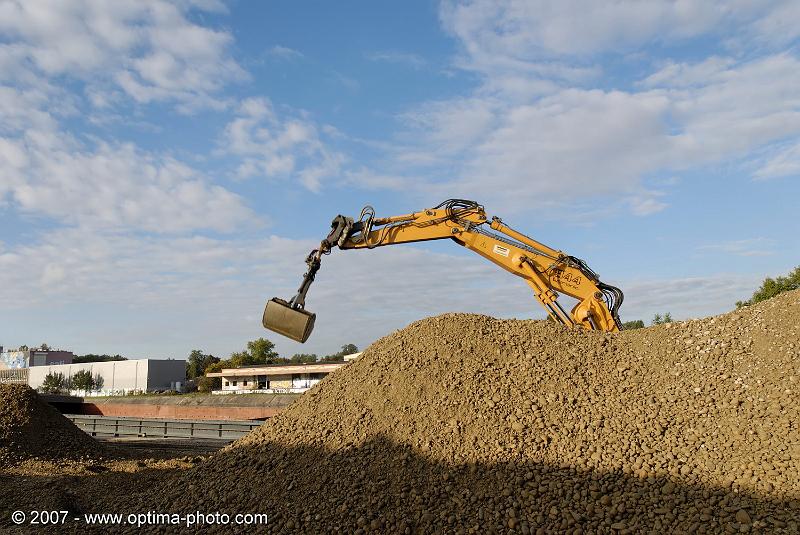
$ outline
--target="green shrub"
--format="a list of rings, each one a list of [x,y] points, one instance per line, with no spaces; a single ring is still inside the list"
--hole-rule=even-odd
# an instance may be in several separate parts
[[[659,325],[673,322],[670,312],[666,312],[663,316],[660,314],[655,314],[655,315],[651,323],[653,325]]]
[[[736,302],[736,307],[739,308],[757,303],[771,298],[783,292],[794,290],[800,288],[800,265],[790,272],[786,277],[780,276],[774,279],[768,277],[763,282],[760,288],[756,290],[749,300]]]
[[[102,389],[104,382],[103,378],[99,375],[92,376],[91,372],[87,370],[81,370],[72,375],[70,382],[70,388],[76,390],[85,391],[85,392]]]
[[[622,328],[624,330],[628,330],[644,328],[645,326],[643,320],[634,320],[632,321],[628,321],[623,323]]]
[[[42,384],[39,388],[39,392],[50,394],[59,394],[65,392],[68,388],[67,381],[63,373],[55,372],[57,373],[49,372],[45,377]]]

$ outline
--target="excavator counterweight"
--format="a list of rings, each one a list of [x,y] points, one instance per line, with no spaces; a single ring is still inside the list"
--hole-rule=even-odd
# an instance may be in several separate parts
[[[509,272],[524,279],[533,291],[534,295],[553,320],[568,326],[580,326],[588,330],[617,331],[622,327],[618,312],[624,296],[620,289],[602,282],[584,261],[538,242],[507,226],[497,216],[488,221],[483,207],[474,201],[450,199],[433,208],[405,215],[376,218],[374,209],[368,206],[363,209],[359,220],[340,215],[332,221],[330,234],[305,258],[308,268],[298,292],[289,302],[275,297],[268,302],[263,317],[263,327],[302,343],[307,340],[314,326],[315,315],[305,310],[305,296],[321,264],[321,257],[337,246],[341,249],[370,249],[381,246],[441,239],[449,239],[489,260]],[[579,300],[568,314],[557,301],[560,292]]]

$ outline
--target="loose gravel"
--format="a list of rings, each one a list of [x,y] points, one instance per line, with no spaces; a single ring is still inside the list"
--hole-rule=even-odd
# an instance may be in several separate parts
[[[507,533],[590,532],[619,533],[798,532],[800,510],[800,442],[798,401],[800,397],[800,292],[792,292],[755,306],[713,318],[674,323],[612,335],[570,330],[548,322],[508,320],[465,314],[448,314],[419,321],[374,343],[356,362],[330,376],[283,413],[166,486],[160,492],[138,495],[135,508],[271,513],[269,533]]]
[[[800,518],[800,335],[800,290],[724,315],[613,334],[589,333],[539,321],[500,320],[480,315],[448,314],[419,321],[372,344],[357,361],[331,375],[276,418],[192,468],[164,476],[140,492],[110,488],[96,510],[186,512],[269,513],[270,523],[257,529],[258,533],[722,533],[727,532],[798,533]],[[239,528],[206,526],[205,531],[232,532]]]
[[[50,460],[99,458],[107,453],[104,447],[81,430],[51,406],[39,398],[35,391],[26,385],[12,384],[0,384],[0,464],[13,464],[32,459]]]

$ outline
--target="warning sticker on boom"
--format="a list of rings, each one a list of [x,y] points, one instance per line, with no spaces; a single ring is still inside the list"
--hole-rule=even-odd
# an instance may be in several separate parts
[[[494,245],[493,250],[494,253],[508,258],[510,251],[508,248],[498,245]]]

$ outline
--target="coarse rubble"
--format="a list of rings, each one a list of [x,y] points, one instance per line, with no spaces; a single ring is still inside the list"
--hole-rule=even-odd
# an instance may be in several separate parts
[[[478,315],[448,314],[419,321],[374,343],[358,360],[327,378],[279,416],[155,492],[151,490],[119,503],[131,510],[214,511],[270,514],[269,533],[487,533],[610,532],[621,533],[797,532],[800,519],[800,335],[800,292],[793,291],[758,305],[713,318],[674,323],[611,335],[572,330],[544,321],[500,320]]]
[[[203,532],[330,533],[797,533],[800,522],[800,332],[800,290],[728,314],[613,334],[584,332],[541,321],[500,320],[478,315],[450,314],[421,320],[374,343],[355,362],[329,376],[280,415],[193,468],[163,476],[141,488],[103,488],[104,499],[80,502],[86,511],[268,513],[268,526],[205,526]],[[165,526],[128,527],[129,533],[164,532]]]
[[[75,459],[93,459],[100,458],[107,453],[101,444],[82,431],[53,407],[40,399],[36,392],[26,385],[16,384],[0,384],[0,464],[11,464],[34,458],[50,460]]]

